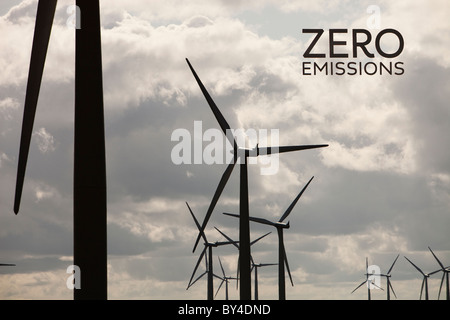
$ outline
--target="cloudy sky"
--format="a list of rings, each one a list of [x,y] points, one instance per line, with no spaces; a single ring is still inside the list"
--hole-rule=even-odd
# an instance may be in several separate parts
[[[366,258],[385,273],[397,255],[401,254],[392,272],[392,284],[399,299],[418,299],[422,277],[403,257],[407,256],[427,273],[439,268],[428,249],[429,245],[445,265],[450,264],[450,125],[450,51],[450,7],[447,1],[287,1],[188,1],[104,0],[101,6],[108,192],[108,258],[110,299],[206,299],[206,278],[185,290],[200,250],[191,253],[197,231],[184,201],[202,221],[225,164],[174,164],[170,155],[177,143],[170,138],[177,128],[192,132],[192,143],[202,143],[202,137],[194,137],[194,121],[202,121],[202,129],[219,128],[184,59],[188,57],[233,129],[278,130],[280,145],[328,143],[328,148],[280,155],[277,174],[260,175],[261,163],[249,166],[250,215],[276,220],[311,177],[315,177],[289,217],[290,229],[285,231],[285,244],[295,287],[287,286],[287,299],[367,299],[367,290],[351,291],[364,280]],[[72,264],[72,200],[74,89],[74,28],[68,28],[70,0],[58,1],[36,118],[20,214],[15,216],[12,209],[22,117],[37,0],[6,0],[0,6],[0,262],[17,264],[0,269],[0,299],[72,299],[73,293],[66,287],[67,267]],[[328,52],[328,29],[341,28],[350,30],[339,38],[348,42],[338,50],[351,53],[351,29],[369,29],[373,39],[384,28],[398,29],[405,41],[404,51],[396,59],[385,59],[376,54],[373,62],[403,61],[403,75],[302,75],[303,55],[313,36],[300,31],[319,27],[326,30],[315,51]],[[233,238],[238,238],[238,221],[221,213],[238,211],[238,169],[234,170],[206,230],[209,241],[225,240],[213,227],[217,227]],[[252,239],[272,230],[271,234],[251,248],[255,261],[265,263],[277,262],[277,236],[269,226],[251,225]],[[268,267],[259,271],[260,299],[277,299],[277,267]],[[219,255],[228,274],[236,273],[237,253],[233,247],[221,247],[214,252],[216,266]],[[437,299],[441,273],[430,278],[430,298]],[[373,290],[374,299],[385,299],[386,291]],[[229,297],[239,299],[239,293],[232,284]],[[367,11],[370,4],[379,8],[379,16]],[[363,56],[342,61],[368,62]],[[224,299],[223,290],[216,298]]]

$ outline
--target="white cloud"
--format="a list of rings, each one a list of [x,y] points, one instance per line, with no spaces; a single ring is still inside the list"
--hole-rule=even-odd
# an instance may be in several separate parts
[[[37,141],[38,147],[41,153],[46,153],[50,151],[54,151],[56,147],[55,148],[55,143],[54,138],[50,133],[49,134],[45,128],[40,128],[40,129],[34,132],[34,136],[35,136]]]

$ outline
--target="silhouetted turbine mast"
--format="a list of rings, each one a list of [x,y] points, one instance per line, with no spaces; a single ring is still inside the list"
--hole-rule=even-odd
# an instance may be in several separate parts
[[[249,213],[248,182],[247,157],[256,157],[259,155],[264,155],[311,149],[316,148],[327,147],[327,144],[317,145],[289,146],[273,147],[256,147],[252,149],[239,148],[236,141],[230,133],[230,127],[193,68],[188,59],[186,59],[188,65],[223,132],[233,146],[234,154],[234,160],[227,167],[220,181],[201,227],[201,230],[204,230],[219,198],[231,174],[238,157],[240,161],[240,192],[239,211],[240,215],[239,230],[241,272],[240,281],[240,300],[251,300],[251,265]],[[201,237],[199,233],[194,247],[194,251]]]
[[[278,265],[277,264],[263,263],[255,264],[253,261],[252,263],[252,271],[254,268],[255,273],[254,286],[254,295],[255,299],[253,300],[257,300],[259,299],[258,280],[258,268],[268,266]]]
[[[77,0],[76,4],[81,14],[81,28],[76,28],[75,79],[75,123],[74,158],[74,264],[81,268],[82,276],[82,282],[81,289],[74,289],[74,299],[107,299],[106,200],[106,175],[102,72],[99,0]],[[14,211],[17,215],[19,210],[33,126],[44,67],[57,1],[53,0],[39,0],[38,5],[25,102],[19,157],[15,198]]]

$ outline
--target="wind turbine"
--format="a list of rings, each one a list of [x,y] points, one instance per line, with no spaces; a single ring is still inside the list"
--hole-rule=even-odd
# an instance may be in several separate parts
[[[254,286],[255,296],[255,300],[258,300],[258,268],[268,266],[278,265],[277,264],[269,263],[263,263],[255,264],[252,260],[252,271],[254,268],[255,272]]]
[[[223,266],[221,262],[220,257],[218,257],[219,262],[222,272],[223,276],[222,281],[219,286],[217,290],[216,295],[216,297],[218,293],[224,282],[225,282],[226,298],[226,300],[229,300],[228,287],[229,280],[238,280],[238,278],[226,276]]]
[[[387,300],[390,300],[390,290],[392,290],[392,292],[396,298],[396,295],[390,281],[391,275],[392,274],[390,274],[399,256],[398,254],[393,263],[386,274],[381,274],[378,276],[382,276],[386,277],[387,285],[386,283],[387,291]]]
[[[446,300],[450,300],[449,279],[450,267],[444,267],[444,266],[431,249],[432,248],[428,247],[434,257],[440,266],[442,268],[432,273],[435,273],[441,271],[443,272],[443,276],[442,277],[440,286],[439,290],[438,299],[439,299],[442,287],[444,280],[445,277],[446,281]]]
[[[371,294],[370,289],[371,291],[371,284],[379,289],[383,290],[383,289],[374,283],[372,278],[369,279],[368,268],[368,259],[366,256],[366,274],[365,272],[366,279],[354,289],[351,293],[351,294],[353,293],[363,285],[366,284],[368,289],[368,300],[371,300]],[[371,278],[373,275],[374,274],[371,274]]]
[[[258,145],[252,149],[248,149],[238,146],[236,141],[230,131],[230,127],[198,76],[188,59],[186,58],[188,65],[223,132],[229,141],[233,145],[234,159],[227,167],[223,174],[216,190],[212,201],[200,229],[204,230],[208,222],[216,204],[231,174],[238,157],[240,161],[240,190],[239,213],[240,213],[239,232],[241,272],[240,281],[240,300],[251,300],[251,284],[250,237],[249,214],[248,181],[247,157],[256,157],[260,155],[265,155],[325,147],[329,146],[325,144],[319,145],[285,146],[275,147],[259,147]],[[194,247],[194,251],[200,239],[201,235],[199,233]]]
[[[298,201],[303,193],[306,189],[314,177],[312,177],[305,186],[296,197],[281,217],[277,222],[273,222],[266,219],[254,217],[249,217],[249,220],[259,223],[268,225],[273,226],[277,229],[279,244],[278,254],[279,254],[278,264],[279,282],[279,300],[286,300],[285,285],[285,265],[287,270],[292,286],[294,285],[292,279],[287,259],[284,245],[283,234],[283,230],[289,228],[290,226],[289,222],[285,224],[283,221],[287,218]],[[226,215],[243,218],[238,215],[229,213],[223,213]]]
[[[201,261],[204,255],[207,260],[207,271],[194,281],[194,283],[206,273],[208,274],[207,287],[207,296],[208,300],[213,300],[214,296],[213,281],[213,276],[215,276],[213,272],[213,259],[212,248],[236,243],[235,241],[231,241],[221,242],[218,241],[214,242],[208,242],[205,233],[201,231],[200,226],[196,218],[187,202],[185,202],[192,216],[197,227],[200,231],[202,237],[204,241],[204,248],[200,255],[193,272],[188,285],[187,289],[193,284],[192,280]]]
[[[74,264],[78,266],[82,272],[81,289],[74,289],[74,299],[107,299],[107,270],[106,177],[102,73],[100,18],[99,0],[77,0],[76,4],[81,14],[81,28],[76,28],[75,77],[74,173],[73,197],[74,207]],[[34,35],[26,94],[19,155],[14,211],[17,215],[19,210],[33,126],[49,40],[55,12],[57,0],[39,0],[37,10]]]
[[[420,296],[420,301],[422,298],[423,290],[425,287],[425,300],[429,300],[428,285],[428,280],[429,276],[442,270],[438,270],[431,273],[425,273],[417,266],[410,260],[405,256],[405,259],[409,261],[423,276],[423,279],[421,287]]]

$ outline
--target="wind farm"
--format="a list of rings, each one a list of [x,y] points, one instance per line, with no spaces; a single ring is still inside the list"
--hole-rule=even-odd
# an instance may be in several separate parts
[[[447,28],[448,5],[410,5],[387,2],[371,5],[371,15],[367,3],[338,1],[326,6],[276,4],[272,1],[238,3],[214,1],[202,5],[176,0],[170,3],[136,1],[6,0],[0,4],[0,185],[0,286],[0,300],[80,300],[320,300],[448,300],[449,275],[450,173],[445,138],[449,136],[448,115],[448,47],[443,31]],[[367,73],[377,66],[377,74],[340,74],[338,60],[353,62]],[[323,22],[324,34],[308,33],[317,21]],[[404,68],[404,74],[390,74],[388,68],[396,63]],[[281,219],[303,188],[305,189],[287,217]],[[351,56],[352,31],[358,34]],[[402,34],[406,41],[394,52]],[[316,57],[323,53],[334,61]],[[418,31],[416,23],[428,25]]]
[[[248,175],[247,158],[262,155],[268,155],[280,153],[327,147],[327,144],[288,146],[283,146],[261,147],[257,146],[250,149],[238,146],[236,141],[230,133],[230,126],[213,100],[194,69],[187,58],[185,59],[209,106],[220,126],[222,131],[233,146],[234,157],[233,160],[227,167],[221,178],[205,217],[201,226],[200,232],[194,245],[194,252],[202,233],[212,214],[216,204],[233,170],[234,166],[238,159],[240,160],[239,209],[239,239],[240,247],[239,251],[240,271],[240,296],[241,300],[251,300],[251,264],[249,212],[249,204]]]

